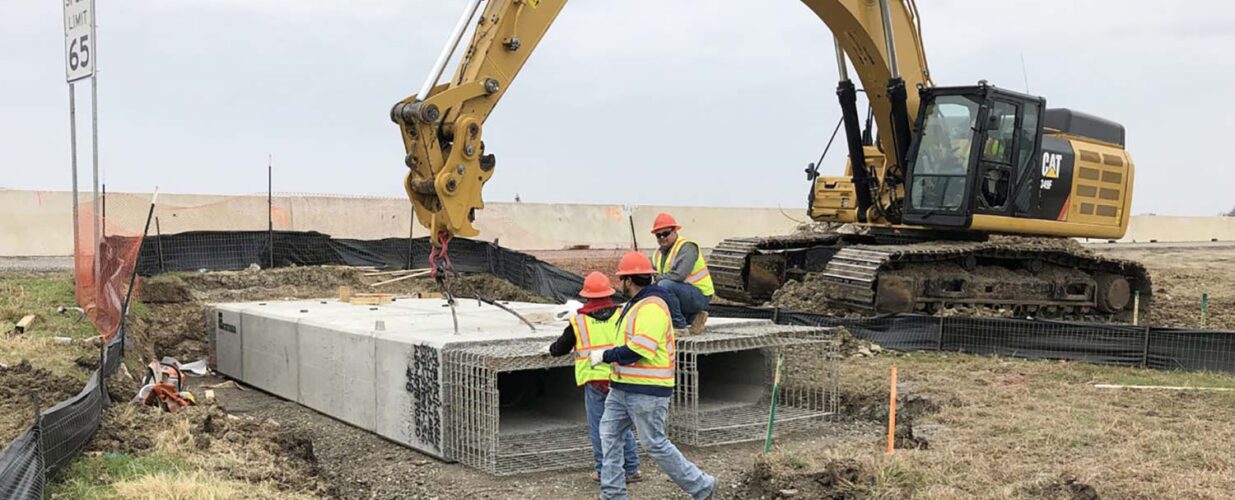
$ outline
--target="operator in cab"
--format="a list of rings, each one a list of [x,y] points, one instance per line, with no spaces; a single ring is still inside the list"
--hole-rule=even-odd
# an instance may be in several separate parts
[[[713,283],[700,246],[696,243],[683,237],[678,233],[681,228],[672,215],[660,212],[655,219],[651,231],[657,239],[658,248],[653,258],[656,273],[656,284],[674,294],[679,303],[682,315],[673,317],[674,327],[682,328],[688,325],[691,334],[702,334],[708,315],[707,309],[714,295]]]

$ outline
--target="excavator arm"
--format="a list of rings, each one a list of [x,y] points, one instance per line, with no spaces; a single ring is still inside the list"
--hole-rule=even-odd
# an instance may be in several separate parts
[[[419,221],[441,240],[457,235],[472,236],[479,234],[473,225],[475,210],[484,208],[482,188],[495,172],[495,156],[486,153],[483,141],[483,124],[565,5],[567,0],[468,0],[463,13],[420,91],[395,104],[390,118],[399,125],[406,153],[405,189],[413,204]],[[805,4],[834,34],[838,56],[847,55],[868,98],[879,132],[877,144],[886,159],[870,173],[861,161],[854,161],[856,137],[851,136],[850,154],[855,183],[876,187],[893,166],[902,163],[908,144],[912,116],[916,116],[918,105],[917,86],[931,84],[920,35],[920,26],[914,0],[802,0]],[[439,81],[468,27],[476,26],[450,81]],[[843,57],[838,57],[843,108],[848,71]],[[850,92],[857,92],[849,82]]]

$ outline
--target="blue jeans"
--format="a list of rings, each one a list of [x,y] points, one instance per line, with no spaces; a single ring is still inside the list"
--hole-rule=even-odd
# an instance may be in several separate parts
[[[603,451],[603,466],[601,472],[601,499],[627,500],[626,479],[623,473],[623,451],[618,444],[621,436],[633,426],[637,429],[639,439],[645,450],[672,481],[695,500],[704,498],[711,494],[716,486],[716,479],[705,473],[694,464],[686,459],[664,434],[665,422],[670,398],[654,396],[624,391],[618,388],[612,388],[605,403],[605,411],[601,421],[600,429]]]
[[[657,285],[669,291],[678,298],[680,313],[673,315],[673,323],[680,328],[690,324],[698,313],[707,309],[712,297],[703,295],[699,288],[687,283],[665,279],[658,282]]]
[[[589,427],[589,435],[594,458],[594,465],[596,472],[600,472],[602,464],[602,442],[600,436],[600,423],[605,410],[606,395],[595,388],[591,383],[584,384],[585,406]],[[628,477],[639,470],[639,461],[634,434],[630,430],[626,430],[624,438],[624,449],[625,471]]]

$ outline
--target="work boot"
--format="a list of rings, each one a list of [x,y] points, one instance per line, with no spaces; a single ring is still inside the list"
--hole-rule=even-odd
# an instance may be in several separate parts
[[[628,484],[631,483],[640,482],[644,480],[644,477],[641,472],[637,470],[637,471],[632,474],[626,475],[626,481]]]
[[[591,479],[595,482],[600,482],[600,474],[598,471],[594,471],[591,475]]]
[[[699,335],[703,333],[708,315],[707,311],[699,311],[691,323],[689,329],[691,335]]]

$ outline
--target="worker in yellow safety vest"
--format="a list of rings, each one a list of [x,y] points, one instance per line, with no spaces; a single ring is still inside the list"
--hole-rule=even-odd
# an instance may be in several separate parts
[[[708,315],[707,310],[714,294],[714,286],[700,246],[696,243],[678,235],[681,227],[669,213],[660,213],[654,220],[651,232],[655,235],[658,246],[652,261],[655,266],[657,284],[675,295],[680,303],[681,317],[674,317],[674,324],[679,328],[685,328],[688,324],[691,335],[702,333]]]
[[[561,336],[547,348],[548,354],[557,358],[573,352],[575,357],[575,377],[577,385],[584,388],[585,410],[589,426],[589,433],[594,461],[593,481],[599,481],[602,455],[599,425],[610,389],[611,367],[605,364],[593,366],[589,362],[589,353],[614,347],[618,341],[617,314],[619,308],[610,297],[615,294],[608,277],[599,272],[592,272],[586,278],[579,295],[587,301],[570,319]],[[623,436],[626,482],[633,482],[641,480],[636,444],[633,433],[627,429]]]
[[[633,250],[622,257],[618,270],[622,292],[631,298],[618,315],[618,346],[603,350],[592,350],[589,354],[589,364],[594,367],[609,364],[612,369],[610,390],[600,424],[600,433],[602,444],[601,499],[627,499],[622,437],[633,425],[644,448],[667,476],[695,500],[710,498],[716,488],[717,480],[686,459],[665,435],[665,420],[675,381],[676,350],[672,316],[677,306],[671,293],[653,283],[656,272],[647,256]]]

